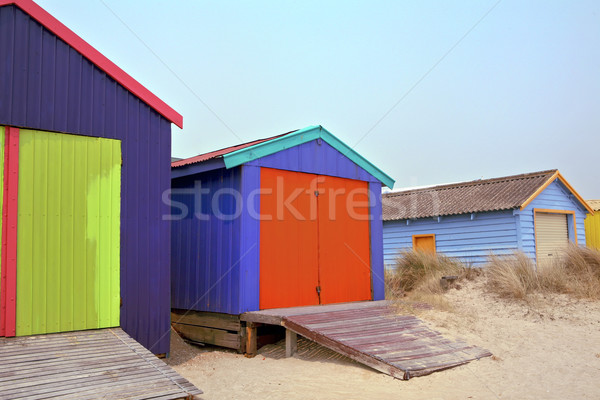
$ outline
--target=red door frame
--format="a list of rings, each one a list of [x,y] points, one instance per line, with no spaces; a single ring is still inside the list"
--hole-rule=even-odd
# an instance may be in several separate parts
[[[17,245],[18,199],[19,146],[19,129],[14,127],[5,127],[4,170],[3,208],[2,213],[2,242],[0,288],[0,336],[16,336],[16,293]]]

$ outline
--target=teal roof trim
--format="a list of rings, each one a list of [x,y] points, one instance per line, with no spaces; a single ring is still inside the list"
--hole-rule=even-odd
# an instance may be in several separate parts
[[[350,147],[344,143],[320,125],[316,125],[301,129],[286,135],[223,155],[224,162],[226,168],[232,168],[286,149],[320,138],[356,164],[365,170],[389,188],[393,188],[394,180]]]

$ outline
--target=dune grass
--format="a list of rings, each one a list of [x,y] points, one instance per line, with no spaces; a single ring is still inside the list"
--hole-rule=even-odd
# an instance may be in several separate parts
[[[449,309],[450,305],[443,296],[445,289],[440,283],[443,276],[456,276],[458,281],[464,278],[472,278],[476,272],[459,261],[442,255],[419,251],[405,251],[400,253],[396,260],[395,268],[386,272],[385,278],[386,286],[386,297],[391,300],[402,300],[406,303],[423,303],[441,309]]]
[[[578,298],[600,299],[600,252],[596,250],[574,245],[570,245],[566,248],[561,256],[557,259],[547,263],[541,263],[537,268],[529,257],[521,252],[516,252],[509,256],[490,256],[486,271],[489,289],[502,297],[515,299],[526,300],[532,293],[566,293]]]
[[[443,255],[416,251],[403,251],[397,258],[395,268],[385,272],[386,298],[393,300],[400,300],[404,308],[413,304],[426,304],[435,308],[450,311],[452,308],[443,295],[446,289],[440,284],[442,276],[457,276],[453,287],[460,288],[459,282],[464,279],[473,279],[481,275],[487,288],[492,292],[506,299],[529,301],[533,294],[563,293],[578,298],[600,300],[600,251],[571,244],[557,260],[537,266],[524,252],[516,252],[507,256],[490,256],[485,268],[472,268],[456,260]]]

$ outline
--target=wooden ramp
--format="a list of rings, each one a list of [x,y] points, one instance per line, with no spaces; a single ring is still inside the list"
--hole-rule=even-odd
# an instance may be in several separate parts
[[[49,398],[72,399],[154,399],[158,400],[179,399],[191,399],[203,393],[119,328],[104,329],[13,338],[0,338],[0,399],[45,399]]]
[[[459,365],[491,355],[489,351],[459,341],[447,339],[437,332],[427,327],[424,322],[413,316],[398,315],[396,310],[386,301],[371,301],[320,306],[300,307],[266,310],[242,314],[241,319],[247,322],[250,327],[258,323],[280,325],[286,327],[286,350],[289,355],[293,354],[295,346],[295,334],[299,334],[324,346],[384,373],[400,379],[408,379]],[[253,334],[250,329],[247,337],[252,338]],[[250,342],[247,347],[253,348]]]

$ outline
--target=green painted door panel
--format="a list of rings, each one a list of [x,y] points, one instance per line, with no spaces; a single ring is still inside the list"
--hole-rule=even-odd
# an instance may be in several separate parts
[[[120,214],[121,142],[117,140],[26,130],[21,130],[19,144],[18,242],[17,251],[17,313],[16,336],[119,326],[120,298]]]

